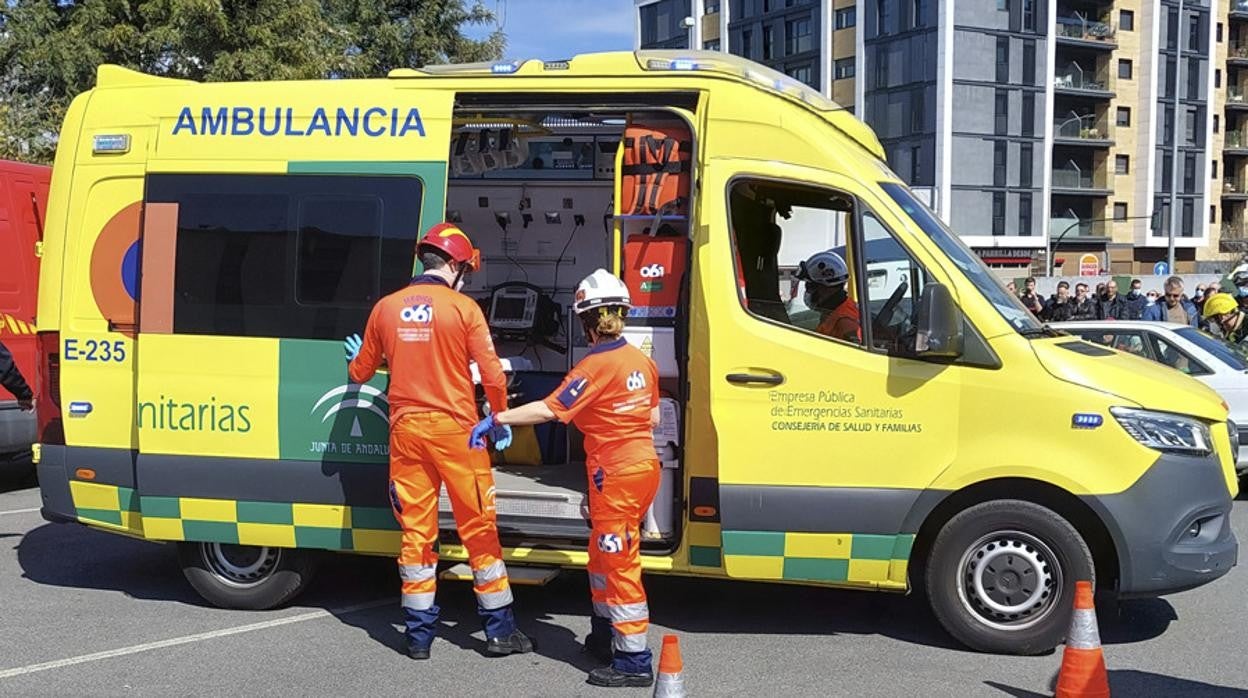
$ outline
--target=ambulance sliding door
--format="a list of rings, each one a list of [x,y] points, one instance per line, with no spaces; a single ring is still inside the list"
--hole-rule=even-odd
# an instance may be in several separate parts
[[[733,577],[904,587],[913,531],[902,530],[903,519],[922,489],[951,461],[956,440],[960,368],[903,357],[907,336],[912,341],[914,310],[923,285],[940,279],[933,261],[905,247],[893,232],[900,226],[869,193],[847,178],[783,163],[715,161],[706,168],[706,203],[726,196],[730,207],[703,204],[702,219],[712,232],[697,249],[694,301],[709,336],[706,370],[718,468],[719,511],[724,569]],[[796,277],[800,264],[816,253],[838,254],[853,271],[840,297],[833,287],[809,289]],[[862,320],[835,339],[827,311],[839,302],[856,305]]]

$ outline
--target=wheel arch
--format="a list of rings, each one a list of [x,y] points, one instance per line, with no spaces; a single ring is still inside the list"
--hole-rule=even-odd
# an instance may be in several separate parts
[[[978,482],[948,493],[936,503],[923,517],[915,538],[908,570],[912,589],[922,588],[921,580],[933,542],[944,525],[958,513],[970,507],[986,502],[1005,499],[1023,500],[1052,510],[1072,525],[1087,544],[1093,556],[1098,587],[1103,589],[1116,588],[1120,573],[1119,552],[1108,527],[1095,510],[1075,495],[1050,483],[1027,478],[999,478]]]

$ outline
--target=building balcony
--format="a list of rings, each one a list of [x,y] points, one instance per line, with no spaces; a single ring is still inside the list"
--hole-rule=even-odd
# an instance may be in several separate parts
[[[1076,69],[1061,72],[1054,79],[1054,94],[1087,97],[1108,100],[1114,98],[1114,93],[1108,89],[1108,84],[1103,74],[1086,73]],[[1248,108],[1247,103],[1244,108]]]
[[[1223,200],[1240,201],[1248,200],[1248,183],[1241,177],[1227,177],[1223,179],[1222,193],[1221,195]]]
[[[1073,196],[1108,197],[1112,192],[1090,172],[1072,168],[1057,168],[1052,171],[1052,190],[1054,194]]]
[[[1063,44],[1110,51],[1117,47],[1115,40],[1115,31],[1112,25],[1099,21],[1090,21],[1084,17],[1076,16],[1057,17],[1056,39],[1059,44]]]
[[[1225,131],[1223,151],[1228,155],[1248,155],[1248,131],[1241,130]]]
[[[1065,119],[1054,121],[1054,140],[1056,144],[1102,148],[1109,148],[1115,143],[1110,139],[1106,124],[1095,115],[1081,115],[1072,113]]]
[[[1232,110],[1248,110],[1248,97],[1246,97],[1246,92],[1243,87],[1235,86],[1229,86],[1226,95],[1226,108]]]
[[[1228,44],[1227,61],[1229,65],[1248,65],[1248,41],[1233,41]]]
[[[1248,226],[1239,221],[1228,221],[1223,223],[1220,231],[1219,246],[1219,251],[1225,253],[1241,253],[1248,252]]]
[[[1229,15],[1231,19],[1242,20],[1248,20],[1248,0],[1231,0],[1229,8]]]
[[[1086,244],[1090,242],[1104,242],[1109,236],[1108,229],[1104,221],[1081,220],[1068,217],[1055,217],[1050,220],[1050,237],[1053,241],[1055,252],[1059,244],[1064,247],[1068,243],[1077,244],[1081,243]]]

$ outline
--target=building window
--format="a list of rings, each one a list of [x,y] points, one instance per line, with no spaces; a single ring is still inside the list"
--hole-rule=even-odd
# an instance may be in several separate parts
[[[856,26],[856,7],[849,7],[836,10],[835,15],[835,28],[838,30],[850,28]]]
[[[1201,63],[1199,58],[1190,57],[1186,76],[1187,80],[1188,93],[1187,98],[1190,100],[1196,100],[1200,98],[1200,90],[1201,82],[1200,77]]]
[[[846,79],[854,77],[855,73],[855,58],[837,59],[834,65],[834,75],[835,79]]]
[[[919,184],[921,165],[921,147],[915,146],[911,148],[910,157],[910,179],[909,184],[913,186]]]
[[[1009,82],[1009,62],[1010,40],[1006,37],[998,37],[996,40],[996,82],[1004,84]]]
[[[159,263],[170,270],[173,295],[169,326],[175,334],[211,335],[329,340],[362,328],[374,303],[382,296],[404,287],[410,280],[422,192],[420,180],[406,177],[283,175],[150,175],[145,186],[148,203],[169,203],[177,205],[177,235],[172,257]]]
[[[1009,12],[1009,0],[997,0],[996,2],[997,10]]]
[[[1123,31],[1134,31],[1134,12],[1131,10],[1127,10],[1120,10],[1119,25],[1119,29]]]
[[[741,33],[741,55],[746,58],[752,58],[752,30],[743,30]]]
[[[1022,0],[1022,17],[1023,31],[1035,31],[1036,25],[1036,0]]]
[[[1035,94],[1030,92],[1026,92],[1022,94],[1021,104],[1021,135],[1030,136],[1034,136],[1035,112]]]
[[[719,13],[721,9],[721,5],[720,0],[704,0],[703,7],[704,14],[712,14]]]
[[[1190,108],[1186,110],[1185,121],[1185,145],[1197,145],[1197,129],[1199,118],[1199,110],[1195,108]]]
[[[924,0],[911,0],[911,28],[918,28],[924,25]]]
[[[1113,219],[1119,221],[1126,220],[1128,217],[1128,204],[1124,202],[1115,202],[1113,205]]]
[[[1215,79],[1215,88],[1221,88],[1222,84],[1222,73],[1220,69],[1215,69],[1214,75]]]
[[[1175,114],[1173,108],[1168,108],[1164,110],[1163,117],[1162,140],[1162,145],[1168,145],[1173,142],[1174,134],[1174,118]]]
[[[1116,113],[1116,125],[1122,127],[1129,127],[1131,124],[1131,111],[1129,107],[1118,107]]]
[[[811,23],[809,18],[786,21],[786,53],[790,55],[810,51],[812,46],[811,37]]]
[[[1119,175],[1124,175],[1129,174],[1130,170],[1129,157],[1128,155],[1115,155],[1115,173]]]
[[[1005,198],[1006,196],[1004,192],[994,192],[992,195],[992,235],[997,236],[1004,235],[1005,231]]]
[[[1022,193],[1019,197],[1019,225],[1018,234],[1021,236],[1030,236],[1032,233],[1032,195],[1028,193]]]
[[[703,45],[703,49],[709,51],[721,51],[721,41],[718,39],[714,39],[705,41],[704,41]]]
[[[1178,32],[1178,14],[1176,9],[1169,9],[1167,12],[1166,37],[1166,48],[1173,51],[1176,47]]]
[[[884,88],[889,86],[889,65],[890,55],[888,51],[888,47],[883,45],[876,48],[876,59],[874,63],[876,68],[875,77],[875,88]]]
[[[1214,134],[1219,133],[1220,123],[1220,117],[1218,114],[1214,114],[1212,118],[1212,129]]]
[[[911,119],[910,129],[912,133],[920,133],[924,131],[925,121],[925,87],[920,87],[911,91],[911,101],[910,105]]]
[[[762,29],[762,56],[764,60],[771,60],[775,58],[775,44],[773,27],[770,25],[764,25]]]
[[[813,78],[813,72],[810,64],[791,67],[785,71],[787,75],[807,85],[811,85]]]
[[[1194,233],[1194,204],[1192,200],[1188,199],[1183,201],[1182,235],[1186,237],[1192,237]]]
[[[1218,178],[1218,170],[1219,164],[1217,160],[1211,160],[1211,178],[1216,179]]]
[[[1186,50],[1191,51],[1197,51],[1201,50],[1202,44],[1200,40],[1200,15],[1192,15],[1189,19],[1189,35]]]
[[[877,35],[887,35],[891,27],[891,5],[895,0],[878,0],[876,5],[877,9]]]
[[[1008,143],[1004,141],[995,141],[993,158],[994,156],[993,182],[994,186],[1001,187],[1006,186],[1007,168],[1007,153]]]
[[[1133,65],[1131,60],[1127,59],[1119,59],[1118,64],[1118,79],[1132,79],[1132,73]]]
[[[1168,152],[1162,156],[1162,170],[1160,190],[1164,193],[1170,193],[1173,182],[1173,176],[1172,157]]]
[[[998,135],[1003,135],[1007,133],[1008,129],[1008,91],[1004,90],[995,90],[995,118],[994,133]]]
[[[1020,143],[1019,174],[1019,187],[1031,187],[1033,182],[1033,144],[1029,143]]]
[[[1185,154],[1184,165],[1184,172],[1183,193],[1196,193],[1196,155],[1192,153]]]
[[[1173,98],[1175,94],[1177,74],[1175,68],[1175,59],[1172,57],[1166,59],[1165,68],[1165,97],[1169,98]]]
[[[1217,214],[1217,210],[1216,206],[1210,206],[1210,211],[1209,224],[1215,224],[1216,222]]]
[[[1036,64],[1036,42],[1028,40],[1023,42],[1023,52],[1022,83],[1028,85],[1032,85],[1036,84],[1035,74]]]
[[[1216,25],[1216,42],[1220,43],[1223,42],[1223,24],[1219,22]]]

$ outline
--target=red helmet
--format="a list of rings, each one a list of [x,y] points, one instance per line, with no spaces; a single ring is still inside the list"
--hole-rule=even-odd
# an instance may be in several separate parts
[[[477,271],[481,265],[480,251],[474,247],[466,234],[456,224],[444,222],[431,227],[417,245],[418,252],[421,247],[430,247],[440,251],[450,257],[453,262],[468,265],[470,270]]]

